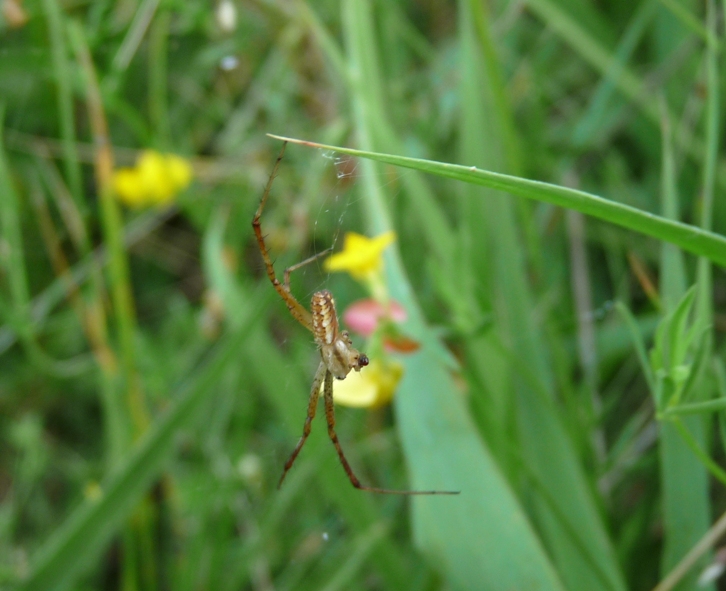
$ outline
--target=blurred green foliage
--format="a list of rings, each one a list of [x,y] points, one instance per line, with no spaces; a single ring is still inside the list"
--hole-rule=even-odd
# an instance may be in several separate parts
[[[0,589],[416,589],[603,589],[692,589],[709,556],[707,549],[679,570],[677,566],[723,512],[724,312],[723,237],[726,209],[717,197],[726,185],[721,144],[723,6],[694,0],[423,2],[352,1],[3,0],[0,36]],[[410,314],[404,329],[422,348],[401,358],[407,370],[391,409],[338,411],[338,435],[361,480],[386,488],[461,489],[459,497],[409,498],[366,494],[349,486],[319,416],[308,443],[279,492],[274,486],[300,431],[317,356],[311,337],[289,315],[265,275],[249,223],[280,146],[266,132],[385,154],[378,162],[289,145],[262,222],[278,271],[328,247],[347,229],[374,235],[394,228],[399,238],[387,258],[389,290]],[[145,148],[180,155],[192,162],[196,180],[169,209],[123,210],[112,193],[112,168],[130,165]],[[292,290],[302,303],[323,286],[335,293],[341,309],[364,294],[347,276],[330,276],[313,264],[293,276]],[[420,159],[395,169],[396,154]],[[436,163],[459,163],[479,170],[451,169]]]

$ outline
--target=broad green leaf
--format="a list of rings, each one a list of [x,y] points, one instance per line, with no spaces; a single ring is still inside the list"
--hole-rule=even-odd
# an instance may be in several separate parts
[[[406,360],[406,375],[396,396],[396,419],[411,475],[411,487],[417,489],[432,488],[461,490],[461,494],[454,497],[412,498],[414,536],[417,542],[434,566],[441,568],[455,589],[485,588],[495,591],[522,588],[542,590],[563,588],[528,520],[472,423],[461,392],[455,387],[450,374],[435,352],[436,345],[429,330],[415,322],[407,326],[422,344],[422,351]]]

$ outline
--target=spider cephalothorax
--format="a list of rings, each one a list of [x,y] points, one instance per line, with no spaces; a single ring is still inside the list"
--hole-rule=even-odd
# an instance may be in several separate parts
[[[322,387],[329,435],[348,477],[355,488],[372,492],[390,494],[458,494],[445,491],[407,491],[382,489],[362,485],[353,472],[343,452],[335,432],[335,420],[333,400],[333,378],[344,380],[353,369],[357,372],[370,363],[368,357],[354,348],[348,332],[340,331],[333,295],[326,289],[313,294],[310,313],[297,301],[290,291],[290,273],[328,253],[330,248],[285,270],[282,284],[277,278],[260,226],[261,216],[286,146],[285,141],[268,181],[252,224],[269,279],[275,289],[282,298],[293,317],[313,334],[322,358],[314,377],[302,436],[286,463],[278,485],[280,486],[308,437]]]

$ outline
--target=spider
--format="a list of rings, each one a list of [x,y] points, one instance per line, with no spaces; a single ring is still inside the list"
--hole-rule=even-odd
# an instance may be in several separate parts
[[[327,289],[313,293],[310,312],[294,298],[290,290],[290,273],[329,253],[332,247],[284,270],[282,284],[277,277],[261,229],[260,220],[274,180],[283,157],[287,142],[284,142],[266,186],[252,223],[259,249],[265,265],[267,275],[275,289],[282,298],[291,314],[296,320],[312,333],[321,355],[321,361],[313,379],[302,436],[286,463],[278,483],[279,489],[311,432],[311,425],[316,413],[322,383],[328,433],[350,482],[356,489],[382,494],[414,495],[459,494],[452,491],[426,491],[392,490],[363,485],[355,475],[344,454],[336,433],[333,397],[333,379],[344,380],[352,369],[357,372],[370,363],[368,357],[354,348],[348,332],[340,330],[333,296]]]

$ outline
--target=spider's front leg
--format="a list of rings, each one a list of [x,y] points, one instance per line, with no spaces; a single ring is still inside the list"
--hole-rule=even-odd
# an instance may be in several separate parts
[[[294,298],[289,289],[289,274],[286,270],[284,286],[276,276],[273,263],[269,253],[261,227],[261,218],[275,177],[283,157],[286,145],[285,141],[276,161],[255,214],[252,221],[252,225],[260,252],[264,262],[267,276],[275,289],[285,302],[288,309],[295,319],[312,332],[312,321],[310,313]]]
[[[290,292],[290,274],[306,265],[311,263],[333,251],[333,246],[326,249],[294,265],[285,269],[284,273],[283,288],[288,292]]]

